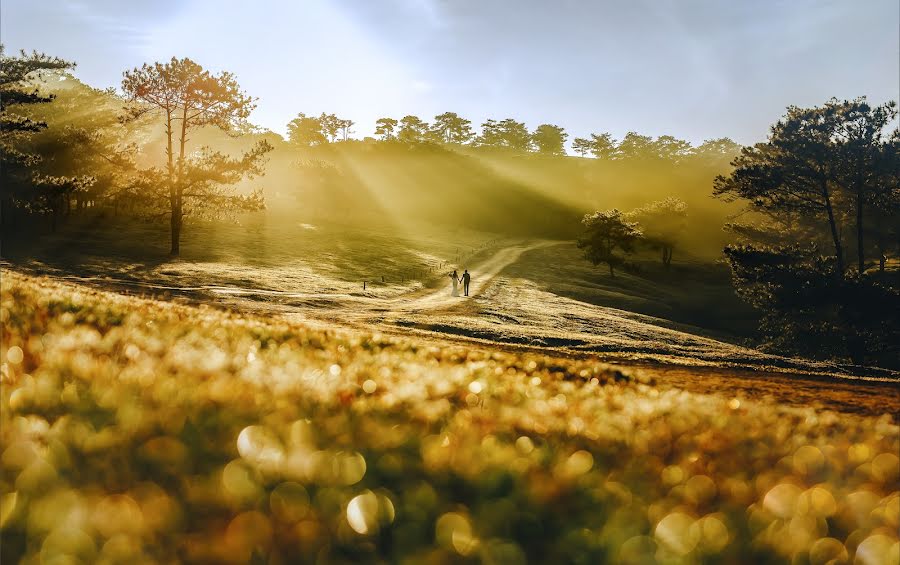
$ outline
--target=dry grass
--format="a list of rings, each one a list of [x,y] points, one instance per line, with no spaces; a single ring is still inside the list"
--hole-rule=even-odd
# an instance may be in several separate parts
[[[542,562],[733,562],[894,563],[900,562],[900,430],[890,415],[864,416],[686,391],[594,362],[462,347],[361,333],[314,330],[298,324],[120,296],[5,272],[2,283],[2,391],[0,409],[2,561],[41,562],[409,562],[444,563],[464,559],[493,563]]]

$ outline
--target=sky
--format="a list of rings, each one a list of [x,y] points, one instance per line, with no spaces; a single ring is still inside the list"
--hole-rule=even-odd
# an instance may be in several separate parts
[[[746,1],[707,0],[223,0],[1,0],[0,37],[8,52],[34,49],[76,61],[75,76],[96,87],[120,86],[122,72],[148,62],[186,56],[213,71],[231,70],[258,105],[251,118],[253,123],[280,133],[297,113],[331,113],[356,121],[354,138],[373,134],[375,119],[413,114],[428,120],[441,112],[454,111],[478,125],[488,118],[516,118],[533,128],[542,123],[560,124],[573,137],[607,131],[620,140],[629,130],[648,135],[672,135],[695,143],[726,136],[745,144],[761,141],[788,105],[815,106],[833,97],[844,99],[866,94],[873,103],[897,99],[900,86],[900,3],[896,0],[764,0]]]

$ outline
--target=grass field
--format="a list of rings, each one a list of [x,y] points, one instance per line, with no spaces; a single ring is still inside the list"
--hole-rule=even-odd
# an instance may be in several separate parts
[[[185,231],[180,259],[169,257],[169,235],[166,225],[105,217],[76,218],[55,234],[46,234],[34,239],[27,236],[4,242],[3,257],[28,270],[111,286],[132,287],[135,292],[188,294],[215,297],[217,291],[263,291],[257,298],[266,299],[265,291],[301,295],[343,295],[362,292],[364,280],[368,290],[387,296],[417,288],[441,266],[464,260],[498,238],[494,235],[468,230],[441,230],[415,229],[415,235],[386,225],[380,228],[273,220],[271,213],[246,214],[234,223],[192,223]]]
[[[2,283],[2,389],[0,411],[2,561],[31,563],[282,562],[522,563],[526,562],[708,563],[765,562],[897,564],[900,559],[900,434],[895,413],[852,414],[719,390],[708,394],[688,391],[649,371],[622,371],[596,361],[346,330],[316,330],[297,323],[117,295],[4,271]]]
[[[892,371],[786,358],[749,348],[757,315],[735,295],[725,265],[695,259],[682,253],[669,271],[662,269],[653,253],[645,252],[635,257],[638,273],[620,272],[614,277],[584,260],[573,242],[526,239],[461,229],[416,227],[415,234],[386,225],[376,229],[329,223],[305,224],[267,213],[246,215],[234,224],[192,223],[186,232],[181,258],[169,257],[166,226],[107,218],[107,224],[80,218],[54,234],[34,240],[22,238],[5,243],[2,256],[20,271],[134,294],[298,320],[323,327],[375,328],[388,334],[414,334],[594,354],[624,362],[736,368],[898,378]],[[478,291],[467,301],[446,301],[448,270],[470,268]]]

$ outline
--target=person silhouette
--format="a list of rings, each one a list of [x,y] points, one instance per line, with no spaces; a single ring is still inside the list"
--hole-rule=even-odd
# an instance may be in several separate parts
[[[462,280],[464,289],[464,294],[467,298],[469,295],[469,288],[471,277],[466,268],[462,276]]]
[[[455,297],[459,297],[458,284],[460,281],[456,269],[448,275],[451,279],[452,287],[451,292],[451,296]]]

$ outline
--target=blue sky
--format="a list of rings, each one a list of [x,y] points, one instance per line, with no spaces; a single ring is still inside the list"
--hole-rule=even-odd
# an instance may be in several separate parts
[[[357,121],[355,138],[372,134],[377,117],[415,114],[427,119],[444,111],[454,111],[478,124],[487,118],[516,117],[532,127],[547,122],[565,126],[571,137],[609,130],[618,139],[631,130],[652,135],[670,134],[696,143],[725,135],[745,144],[760,140],[787,105],[817,105],[831,97],[848,98],[866,94],[875,103],[898,98],[900,70],[900,3],[895,0],[758,0],[754,2],[718,0],[452,0],[256,0],[129,0],[3,0],[0,4],[0,37],[8,50],[36,49],[77,61],[76,76],[97,87],[118,86],[122,71],[149,61],[188,56],[210,69],[233,71],[247,93],[260,98],[252,121],[278,132],[299,112],[315,115],[324,111]]]

